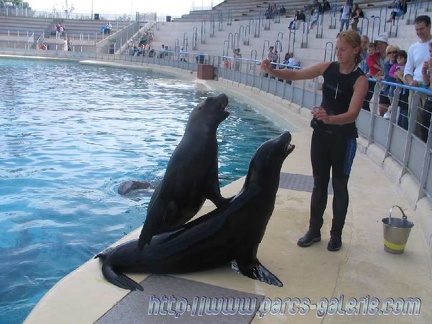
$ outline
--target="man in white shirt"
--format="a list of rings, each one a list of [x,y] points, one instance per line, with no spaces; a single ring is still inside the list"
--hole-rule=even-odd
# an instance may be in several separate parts
[[[415,18],[414,23],[415,28],[419,41],[411,45],[408,50],[408,55],[404,73],[404,78],[408,85],[419,87],[424,87],[422,80],[422,69],[423,63],[429,59],[429,43],[432,39],[431,30],[431,20],[429,16],[425,15],[420,15]],[[415,134],[420,137],[421,131],[422,110],[426,100],[426,94],[420,94],[418,106],[419,109],[416,118],[418,122],[416,126]],[[413,97],[414,91],[410,91],[409,106],[410,112],[413,106]]]

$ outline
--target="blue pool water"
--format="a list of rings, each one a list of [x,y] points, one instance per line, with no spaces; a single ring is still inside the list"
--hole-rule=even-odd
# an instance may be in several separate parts
[[[115,241],[142,225],[151,193],[142,193],[139,199],[121,198],[116,191],[119,184],[125,180],[136,179],[155,181],[162,176],[171,153],[181,138],[189,113],[203,98],[214,94],[196,84],[177,80],[161,74],[126,69],[92,66],[53,61],[0,59],[0,87],[1,91],[0,112],[0,323],[21,323],[41,297],[60,279]],[[223,186],[244,175],[253,152],[262,142],[279,134],[279,129],[248,106],[230,98],[228,109],[231,114],[218,129],[220,178]]]

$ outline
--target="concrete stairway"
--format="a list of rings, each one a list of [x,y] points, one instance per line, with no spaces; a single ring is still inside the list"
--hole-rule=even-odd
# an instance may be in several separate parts
[[[327,11],[323,17],[323,25],[322,34],[317,34],[317,29],[310,30],[308,35],[302,33],[303,29],[298,30],[295,34],[289,31],[288,26],[292,18],[281,18],[279,23],[270,22],[269,29],[261,27],[259,31],[259,37],[254,37],[254,27],[250,27],[251,33],[245,40],[244,31],[250,21],[233,21],[229,26],[225,21],[221,26],[223,30],[219,30],[219,24],[215,22],[214,36],[210,37],[211,25],[209,21],[203,22],[186,22],[178,21],[163,23],[159,23],[157,30],[153,31],[155,37],[151,47],[158,51],[162,44],[169,46],[172,51],[184,47],[186,51],[196,53],[201,52],[213,55],[225,55],[232,56],[232,48],[240,48],[243,58],[251,58],[261,60],[269,45],[275,45],[279,49],[281,61],[287,51],[294,52],[295,56],[302,62],[302,66],[308,66],[321,61],[331,59],[335,39],[339,31],[339,16],[333,17]],[[385,23],[392,11],[386,7],[369,7],[364,9],[365,16],[362,34],[366,34],[372,39],[383,33],[389,35],[389,43],[406,50],[417,39],[412,22],[414,17],[413,13],[408,18],[409,10],[405,17],[398,22],[397,37],[395,37],[396,27]],[[424,7],[417,10],[417,15],[426,14]],[[194,38],[196,41],[196,48],[192,48]],[[201,33],[201,29],[205,29],[205,33]],[[362,26],[361,20],[358,28]],[[332,23],[334,28],[329,28]],[[369,21],[369,28],[366,27]]]

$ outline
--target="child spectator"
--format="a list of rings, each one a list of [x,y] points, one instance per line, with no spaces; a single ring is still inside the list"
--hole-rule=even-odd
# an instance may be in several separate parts
[[[400,49],[397,53],[397,62],[392,65],[389,71],[389,78],[393,78],[394,82],[398,82],[398,80],[395,74],[397,70],[402,71],[402,75],[405,68],[406,61],[407,59],[407,55],[406,51]],[[389,91],[389,97],[393,99],[394,89],[395,91],[395,86],[390,86]]]
[[[409,89],[401,89],[398,105],[399,107],[399,116],[397,122],[398,125],[405,129],[408,129],[408,111],[409,93]],[[407,59],[407,52],[403,50],[400,50],[397,55],[397,64],[394,69],[394,75],[396,82],[402,84],[406,84],[404,77],[404,72],[405,66]]]
[[[368,47],[368,55],[366,59],[366,62],[369,69],[369,76],[374,77],[382,74],[382,69],[379,63],[379,53],[377,53],[375,49],[375,46],[372,42]]]

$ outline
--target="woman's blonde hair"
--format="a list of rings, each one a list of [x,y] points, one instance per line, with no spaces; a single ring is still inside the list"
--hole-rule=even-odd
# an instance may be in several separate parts
[[[396,52],[400,51],[400,50],[399,46],[393,45],[388,45],[386,48],[386,54],[387,54],[391,51],[398,51]]]
[[[357,31],[351,30],[347,30],[340,32],[337,38],[342,40],[343,39],[354,48],[358,48],[359,49],[355,57],[355,63],[358,64],[362,61],[361,52],[361,38]]]

